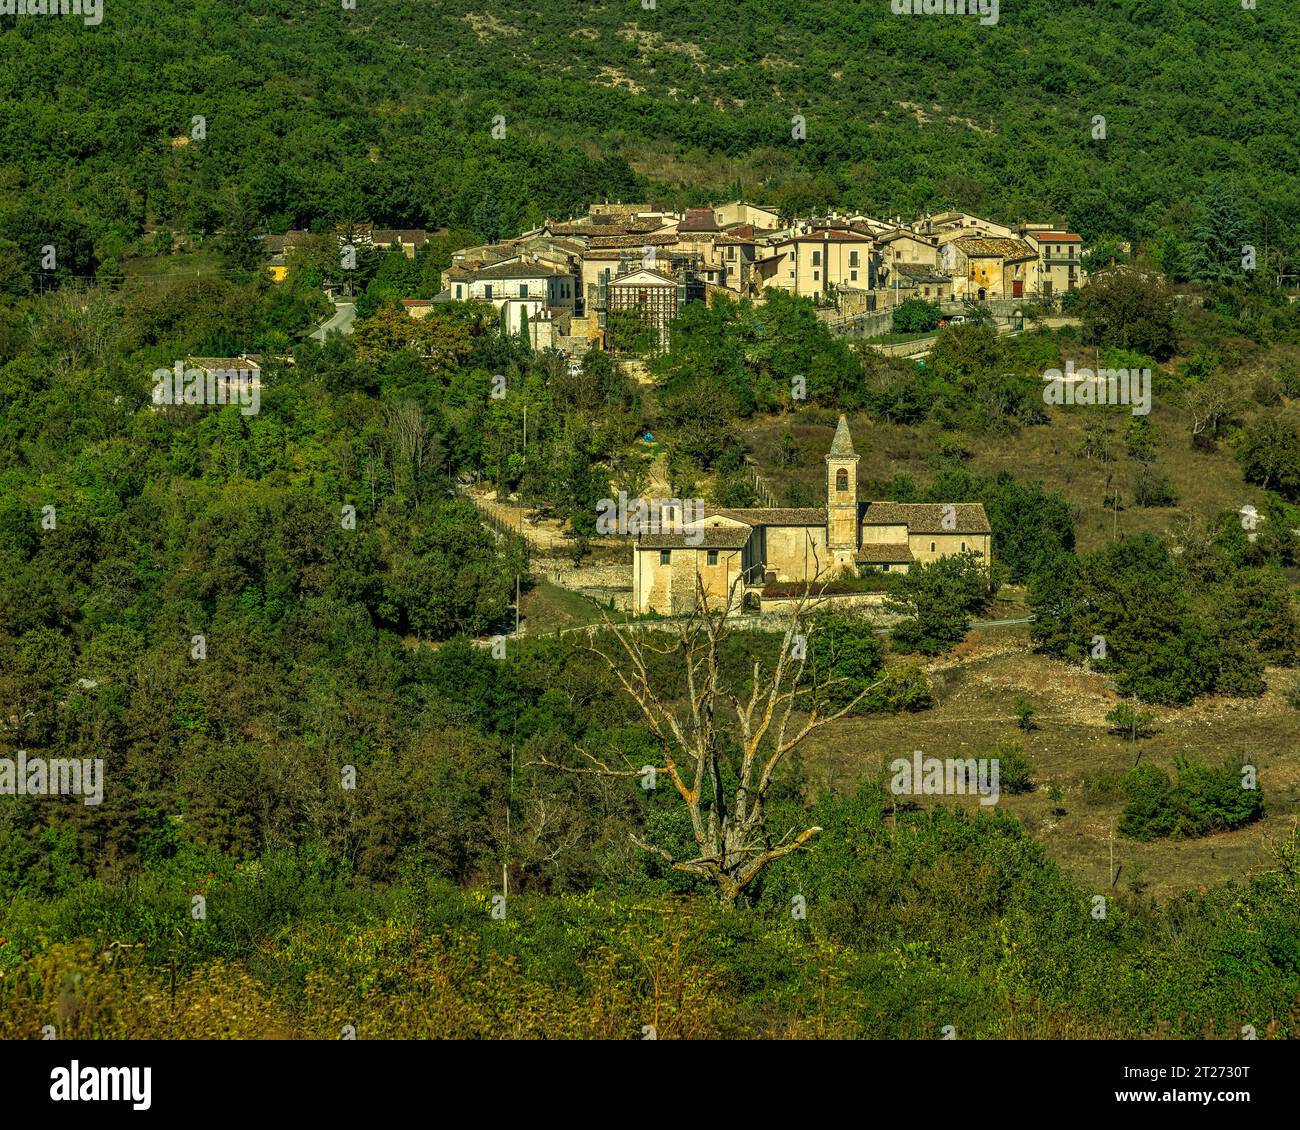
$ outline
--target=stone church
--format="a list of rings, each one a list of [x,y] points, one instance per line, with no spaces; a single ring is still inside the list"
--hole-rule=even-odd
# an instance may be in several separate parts
[[[841,414],[830,449],[826,456],[826,504],[820,507],[708,509],[688,522],[672,523],[672,515],[664,514],[670,532],[640,533],[633,547],[634,611],[670,614],[691,611],[695,602],[695,579],[698,574],[710,599],[721,603],[731,593],[737,601],[773,582],[826,582],[839,575],[870,569],[904,573],[913,562],[927,563],[956,553],[973,552],[987,565],[991,562],[991,530],[982,504],[859,502],[856,456],[846,417]]]

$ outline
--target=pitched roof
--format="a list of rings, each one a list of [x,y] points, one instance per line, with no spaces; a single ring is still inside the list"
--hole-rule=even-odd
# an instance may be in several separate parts
[[[829,452],[830,456],[850,456],[855,454],[846,416],[841,412],[835,434]]]
[[[855,554],[855,561],[864,564],[883,564],[910,563],[915,559],[906,543],[864,543]]]
[[[694,549],[743,549],[753,531],[748,527],[716,526],[699,528],[699,534],[694,530],[683,533],[642,534],[636,543],[639,549],[689,548]]]
[[[591,249],[628,248],[646,246],[659,246],[672,245],[678,242],[676,235],[672,233],[659,233],[651,234],[647,233],[643,235],[607,235],[593,236],[590,242]]]
[[[1036,258],[1034,251],[1022,240],[1010,238],[998,238],[971,236],[963,236],[952,241],[966,254],[973,257],[992,257],[1006,259]]]
[[[894,270],[901,275],[919,282],[942,283],[949,283],[953,280],[948,276],[938,273],[935,268],[924,264],[896,263],[892,265]]]
[[[750,526],[809,526],[824,525],[826,518],[824,507],[806,507],[788,508],[709,508],[705,510],[704,517],[721,516],[745,523]]]
[[[1053,242],[1082,242],[1082,238],[1079,234],[1057,231],[1051,231],[1037,230],[1026,233],[1041,241],[1045,240]]]
[[[246,356],[221,358],[209,357],[191,357],[186,359],[186,367],[192,367],[208,371],[219,371],[226,372],[253,369],[260,370],[260,358]]]
[[[676,286],[676,280],[657,271],[646,268],[637,267],[609,282],[609,287],[640,286]],[[651,276],[647,279],[643,279],[639,276]]]
[[[687,208],[685,217],[678,225],[677,230],[684,233],[699,232],[717,232],[721,230],[711,209],[705,208]]]
[[[866,504],[861,520],[863,525],[906,525],[910,533],[991,533],[984,507],[979,503],[899,503],[874,501]],[[944,527],[943,518],[947,506],[952,508],[954,525],[950,528]]]
[[[428,233],[422,229],[374,229],[372,236],[374,243],[387,245],[395,242],[412,243],[418,248],[428,241],[429,237]]]
[[[523,278],[537,278],[557,276],[569,276],[572,272],[542,263],[506,263],[480,269],[471,272],[474,278],[502,279]]]
[[[873,242],[872,237],[847,229],[818,228],[803,234],[794,237],[790,242],[863,242],[868,243]]]
[[[937,246],[937,240],[903,229],[898,229],[877,237],[879,242],[888,243],[900,239],[908,239],[921,244],[932,247]]]

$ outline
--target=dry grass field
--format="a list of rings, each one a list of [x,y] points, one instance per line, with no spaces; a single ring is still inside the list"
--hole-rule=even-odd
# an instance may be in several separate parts
[[[1094,801],[1084,791],[1084,774],[1132,768],[1138,759],[1169,770],[1180,753],[1214,764],[1240,754],[1257,767],[1266,805],[1265,819],[1238,831],[1198,839],[1160,840],[1145,844],[1115,836],[1114,856],[1119,888],[1163,896],[1240,877],[1268,864],[1266,841],[1281,838],[1300,812],[1300,713],[1286,702],[1283,692],[1296,673],[1269,669],[1267,694],[1250,700],[1211,696],[1183,709],[1152,708],[1157,717],[1155,736],[1133,743],[1110,733],[1103,716],[1120,701],[1104,677],[1031,653],[1025,626],[974,630],[954,652],[925,664],[934,685],[934,707],[921,714],[848,719],[815,735],[803,762],[814,782],[849,791],[861,777],[876,774],[895,757],[911,757],[913,749],[938,758],[987,756],[1002,742],[1019,742],[1034,769],[1035,789],[1020,795],[1002,795],[998,805],[1021,821],[1059,863],[1102,893],[1108,885],[1111,834],[1124,807],[1121,800]],[[1017,726],[1014,704],[1023,697],[1036,707],[1035,730],[1024,734]],[[976,798],[918,798],[915,802],[979,806]],[[1059,806],[1047,797],[1052,783],[1062,790]]]

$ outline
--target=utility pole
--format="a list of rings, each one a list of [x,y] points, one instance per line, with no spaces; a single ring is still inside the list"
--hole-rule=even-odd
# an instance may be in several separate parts
[[[516,617],[515,636],[518,637],[520,632],[520,575],[516,573],[516,599],[515,603]],[[526,402],[523,406],[523,449],[524,463],[526,468],[527,430],[527,405]],[[522,486],[521,482],[518,528],[521,540],[524,538],[522,520],[523,515]],[[512,751],[512,774],[513,772],[513,749]]]

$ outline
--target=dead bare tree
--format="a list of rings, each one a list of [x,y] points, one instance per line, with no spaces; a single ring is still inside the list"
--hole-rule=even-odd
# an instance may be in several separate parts
[[[37,315],[30,319],[29,330],[33,339],[43,344],[47,368],[61,377],[82,367],[104,366],[120,334],[121,305],[104,287],[69,284],[50,294],[44,300]]]
[[[430,433],[428,424],[418,403],[410,399],[385,406],[384,419],[391,448],[391,459],[394,482],[408,490],[412,498],[419,500],[422,472],[428,461],[430,446]]]
[[[660,648],[605,617],[604,627],[617,643],[613,648],[598,647],[596,629],[589,630],[590,649],[602,658],[623,690],[640,709],[641,716],[662,750],[663,765],[649,768],[668,777],[689,813],[697,854],[685,860],[632,834],[637,846],[666,860],[673,869],[711,879],[720,897],[730,904],[770,864],[808,846],[822,828],[790,829],[776,838],[768,826],[765,805],[777,771],[813,732],[849,713],[878,682],[861,688],[843,707],[828,706],[825,692],[848,679],[803,682],[810,652],[809,638],[817,629],[811,615],[823,601],[808,584],[797,601],[771,672],[755,661],[749,695],[743,700],[725,686],[719,664],[722,645],[730,633],[729,618],[735,608],[739,577],[719,610],[714,608],[697,574],[695,612],[679,626],[673,642]],[[674,706],[655,685],[646,660],[647,653],[681,656],[686,678],[686,700]],[[641,777],[646,767],[619,769],[580,749],[591,765],[574,769],[545,759],[536,763],[564,771],[618,777]],[[736,783],[730,794],[723,781],[728,754],[720,741],[720,728],[734,724],[739,750],[731,755]]]
[[[1183,402],[1191,416],[1191,432],[1194,441],[1203,435],[1212,440],[1217,439],[1223,426],[1230,421],[1240,408],[1239,397],[1234,382],[1225,374],[1218,374],[1190,386],[1183,394]]]

